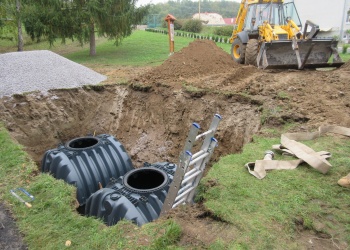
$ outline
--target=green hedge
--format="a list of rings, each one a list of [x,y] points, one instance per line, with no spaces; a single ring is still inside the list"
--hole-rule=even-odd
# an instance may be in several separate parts
[[[233,29],[233,27],[231,26],[221,26],[223,27],[218,27],[214,29],[214,34],[220,36],[231,36]]]
[[[191,19],[189,20],[188,20],[183,24],[182,29],[184,31],[196,33],[200,33],[202,29],[202,24],[201,20],[197,19]]]

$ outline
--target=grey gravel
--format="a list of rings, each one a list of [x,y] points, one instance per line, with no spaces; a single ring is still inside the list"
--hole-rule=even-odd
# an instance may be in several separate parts
[[[47,50],[39,50],[35,51],[15,52],[10,53],[0,54],[0,97],[35,91],[40,91],[45,92],[51,89],[74,88],[80,87],[84,85],[94,85],[104,81],[107,77],[96,72],[84,66],[67,59],[57,54]]]

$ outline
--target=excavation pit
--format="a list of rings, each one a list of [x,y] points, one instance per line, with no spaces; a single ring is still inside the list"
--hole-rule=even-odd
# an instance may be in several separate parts
[[[343,115],[349,112],[349,104],[346,98],[349,94],[348,83],[349,62],[339,69],[330,72],[308,71],[263,71],[251,66],[242,66],[234,63],[229,54],[218,47],[211,41],[196,40],[187,47],[168,58],[162,65],[148,69],[134,67],[130,68],[110,66],[94,67],[96,71],[105,74],[108,78],[105,85],[87,86],[80,88],[50,90],[46,92],[36,92],[3,97],[0,101],[0,115],[5,126],[13,136],[39,165],[45,151],[75,138],[88,135],[108,133],[116,137],[125,147],[136,167],[146,162],[168,161],[176,162],[184,144],[190,125],[196,122],[206,129],[215,113],[222,115],[223,119],[217,132],[219,147],[215,150],[214,158],[241,151],[243,145],[251,140],[253,134],[258,132],[262,123],[277,126],[292,122],[305,123],[304,129],[315,128],[322,124],[334,124],[350,126],[350,118]],[[118,85],[112,84],[126,76],[128,85]],[[316,83],[314,79],[323,79]]]
[[[33,159],[39,165],[46,150],[54,148],[58,145],[68,143],[68,147],[77,150],[90,147],[99,142],[95,139],[86,135],[109,134],[115,136],[123,145],[130,156],[135,167],[139,166],[146,162],[153,162],[162,161],[177,162],[192,122],[198,122],[204,131],[208,128],[214,114],[219,112],[223,119],[216,134],[220,145],[214,153],[214,158],[240,151],[243,145],[251,140],[253,134],[257,132],[260,126],[260,120],[257,114],[257,104],[234,102],[227,105],[228,100],[217,94],[208,94],[200,98],[190,98],[186,92],[175,92],[171,89],[164,89],[161,95],[156,92],[144,92],[136,91],[126,86],[108,85],[101,90],[83,88],[59,90],[53,90],[45,94],[39,92],[2,98],[0,112],[6,127],[14,138],[20,143]]]

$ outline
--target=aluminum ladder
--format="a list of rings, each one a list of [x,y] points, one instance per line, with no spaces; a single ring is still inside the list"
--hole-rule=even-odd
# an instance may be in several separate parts
[[[164,215],[170,210],[181,204],[189,204],[193,203],[193,198],[195,194],[195,191],[202,177],[207,164],[211,157],[217,144],[217,140],[213,137],[222,118],[219,114],[215,114],[208,131],[198,135],[200,129],[200,125],[196,123],[193,123],[189,133],[183,150],[179,157],[179,162],[171,185],[161,211],[160,216]],[[192,155],[191,151],[195,142],[202,138],[204,137],[203,143],[200,150],[196,153]]]

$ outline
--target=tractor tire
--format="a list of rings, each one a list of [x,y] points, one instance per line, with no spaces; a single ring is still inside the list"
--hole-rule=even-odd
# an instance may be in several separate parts
[[[259,50],[259,43],[257,39],[250,39],[247,44],[246,47],[245,60],[245,64],[249,65],[253,65],[257,67],[257,58]]]
[[[245,57],[246,45],[243,44],[240,38],[236,38],[233,42],[231,48],[231,56],[234,61],[240,64],[244,64],[245,60]]]

